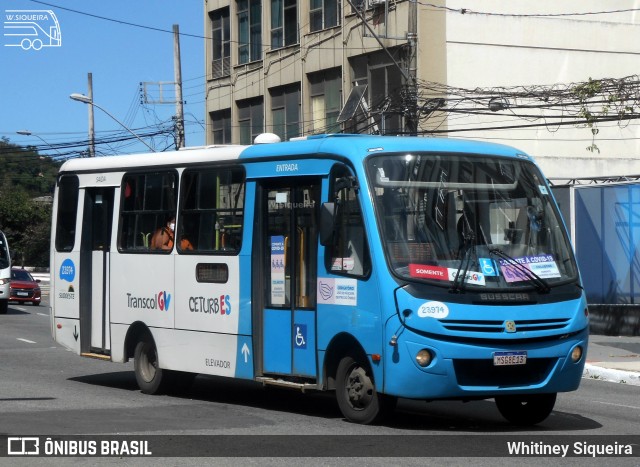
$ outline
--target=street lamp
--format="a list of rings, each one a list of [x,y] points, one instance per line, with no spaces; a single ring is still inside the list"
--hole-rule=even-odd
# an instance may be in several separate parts
[[[82,94],[76,93],[72,93],[69,97],[73,100],[88,104],[98,108],[105,113],[141,142],[153,152],[157,152],[150,146],[131,130],[105,109],[96,103],[90,98]]]
[[[46,145],[51,149],[55,151],[61,156],[63,156],[63,155],[59,150],[55,148],[49,143],[37,134],[32,133],[28,130],[20,130],[15,132],[19,135],[28,136],[34,136],[39,139]]]

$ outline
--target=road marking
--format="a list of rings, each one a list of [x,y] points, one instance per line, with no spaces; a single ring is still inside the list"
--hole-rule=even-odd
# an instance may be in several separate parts
[[[48,314],[38,312],[37,314],[41,316],[45,316],[47,317],[50,315]]]
[[[614,406],[625,408],[630,408],[640,410],[640,407],[613,403],[609,402],[599,401],[595,400],[597,401],[592,401],[594,402],[605,405],[609,405]]]
[[[22,338],[17,338],[17,340],[21,341],[26,343],[35,344],[36,342],[26,339]]]

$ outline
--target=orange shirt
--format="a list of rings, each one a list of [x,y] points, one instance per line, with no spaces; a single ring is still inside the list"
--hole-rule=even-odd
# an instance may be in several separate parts
[[[150,245],[150,249],[157,249],[170,250],[173,248],[174,240],[174,234],[170,229],[166,227],[162,227],[155,232],[151,240]]]

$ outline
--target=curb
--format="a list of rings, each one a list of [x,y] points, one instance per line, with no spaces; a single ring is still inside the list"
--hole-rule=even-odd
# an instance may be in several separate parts
[[[600,380],[637,386],[640,386],[640,373],[636,372],[605,368],[586,363],[584,369],[582,378]]]

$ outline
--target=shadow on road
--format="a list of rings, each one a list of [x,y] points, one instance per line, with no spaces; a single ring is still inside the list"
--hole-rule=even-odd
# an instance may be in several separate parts
[[[7,315],[30,315],[31,313],[27,311],[19,310],[21,309],[14,308],[14,305],[10,303],[7,310]],[[38,308],[34,307],[33,308],[34,311],[38,310]],[[24,305],[20,305],[18,306],[22,306]]]
[[[400,400],[396,411],[392,417],[384,422],[384,426],[401,430],[424,431],[495,433],[516,433],[533,431],[537,433],[559,432],[566,433],[598,429],[603,425],[593,420],[574,413],[554,411],[547,420],[534,427],[515,427],[502,418],[492,400],[466,402],[454,401],[436,401],[428,403],[422,401]],[[312,392],[304,394],[293,390],[268,386],[264,387],[257,382],[205,375],[198,375],[189,389],[177,394],[165,396],[196,401],[255,408],[271,411],[285,412],[327,419],[343,419],[342,415],[338,408],[333,392]],[[139,391],[133,371],[122,371],[70,378],[71,381],[129,391]]]

